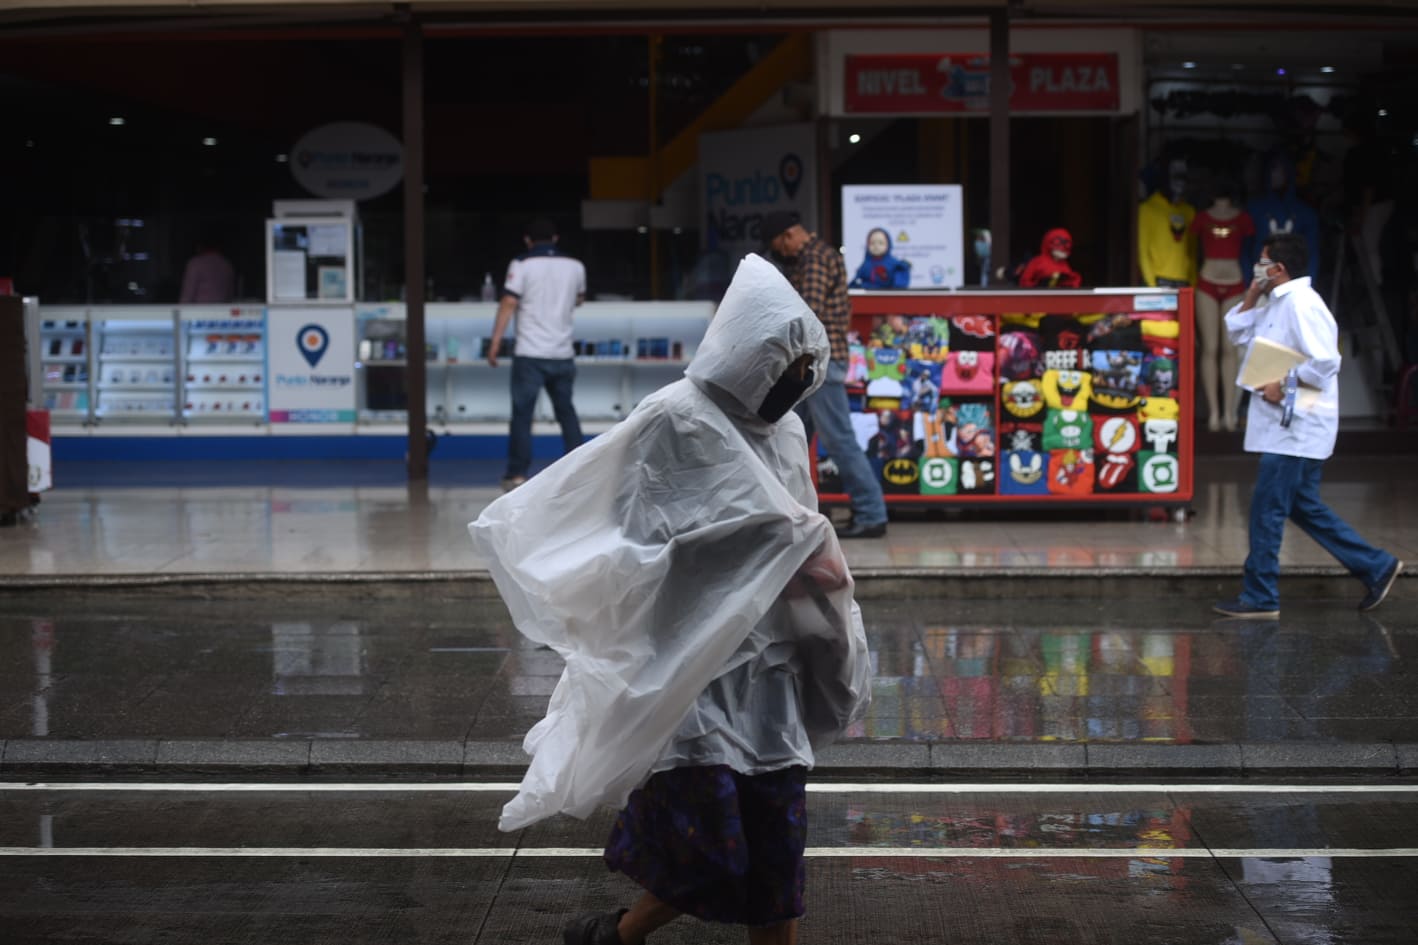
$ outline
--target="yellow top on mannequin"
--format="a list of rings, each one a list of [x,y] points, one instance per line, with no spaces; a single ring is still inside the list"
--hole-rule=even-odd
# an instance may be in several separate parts
[[[1139,262],[1144,282],[1150,286],[1156,286],[1159,277],[1194,285],[1197,273],[1197,242],[1189,227],[1196,213],[1195,208],[1184,201],[1173,203],[1160,191],[1154,193],[1138,207],[1138,238]]]

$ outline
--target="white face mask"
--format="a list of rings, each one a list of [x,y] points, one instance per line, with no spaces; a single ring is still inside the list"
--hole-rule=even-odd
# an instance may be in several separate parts
[[[1253,267],[1253,280],[1265,282],[1269,281],[1269,277],[1267,273],[1268,269],[1274,264],[1263,264],[1258,262]]]

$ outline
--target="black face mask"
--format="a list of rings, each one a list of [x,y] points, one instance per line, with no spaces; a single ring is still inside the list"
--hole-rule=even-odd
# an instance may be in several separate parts
[[[805,392],[811,388],[814,378],[813,372],[810,367],[802,380],[798,380],[785,373],[777,380],[767,393],[762,404],[757,411],[759,417],[770,424],[778,421],[793,407]]]

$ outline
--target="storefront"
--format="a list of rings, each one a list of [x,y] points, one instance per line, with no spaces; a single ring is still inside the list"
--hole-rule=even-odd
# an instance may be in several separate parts
[[[504,384],[477,356],[492,319],[480,286],[499,279],[529,216],[556,217],[568,248],[588,261],[594,299],[582,318],[582,395],[594,424],[610,424],[683,368],[726,280],[725,248],[752,246],[761,197],[794,202],[825,236],[842,239],[841,188],[858,184],[959,184],[962,195],[963,286],[977,284],[980,266],[969,250],[969,231],[988,224],[992,170],[987,129],[988,26],[981,18],[920,18],[823,28],[784,16],[694,24],[471,22],[431,14],[426,24],[427,175],[425,408],[432,430],[455,433],[439,455],[496,455],[506,406]],[[376,18],[337,28],[294,19],[270,29],[182,27],[131,33],[0,37],[10,71],[39,93],[12,102],[17,147],[5,151],[5,177],[33,183],[17,195],[0,262],[42,306],[43,398],[54,412],[56,458],[126,455],[135,447],[169,455],[402,455],[409,356],[403,344],[402,188],[399,182],[358,202],[359,269],[330,274],[311,300],[277,298],[269,289],[278,274],[262,230],[276,200],[314,196],[296,179],[297,141],[334,121],[356,121],[399,139],[398,25]],[[1138,285],[1138,203],[1158,186],[1157,169],[1185,159],[1190,203],[1207,206],[1222,172],[1258,189],[1262,159],[1297,140],[1271,106],[1312,100],[1320,108],[1298,160],[1317,199],[1343,160],[1339,116],[1360,90],[1355,78],[1418,34],[1301,29],[1264,38],[1125,19],[1108,25],[1034,18],[1013,24],[1009,242],[995,244],[991,268],[1007,280],[1055,226],[1072,232],[1074,265],[1088,285]],[[176,304],[176,279],[202,219],[225,224],[239,276],[235,301],[215,309]],[[1349,344],[1377,366],[1345,388],[1347,413],[1377,416],[1392,356],[1373,326],[1355,320]],[[276,384],[282,351],[318,322],[315,346],[286,351],[307,382]],[[259,77],[241,66],[261,43],[282,51]],[[517,83],[504,80],[516,61],[542,65]],[[200,93],[172,76],[208,75]],[[1403,311],[1388,313],[1400,339]],[[148,60],[151,72],[118,68]]]

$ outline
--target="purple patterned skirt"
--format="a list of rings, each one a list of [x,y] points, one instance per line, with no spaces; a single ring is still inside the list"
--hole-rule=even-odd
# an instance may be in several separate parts
[[[609,868],[625,874],[675,910],[709,921],[760,926],[782,922],[803,915],[804,855],[806,840],[805,767],[799,766],[755,776],[743,775],[726,766],[683,767],[655,774],[628,798],[627,806],[618,814],[603,856]]]

